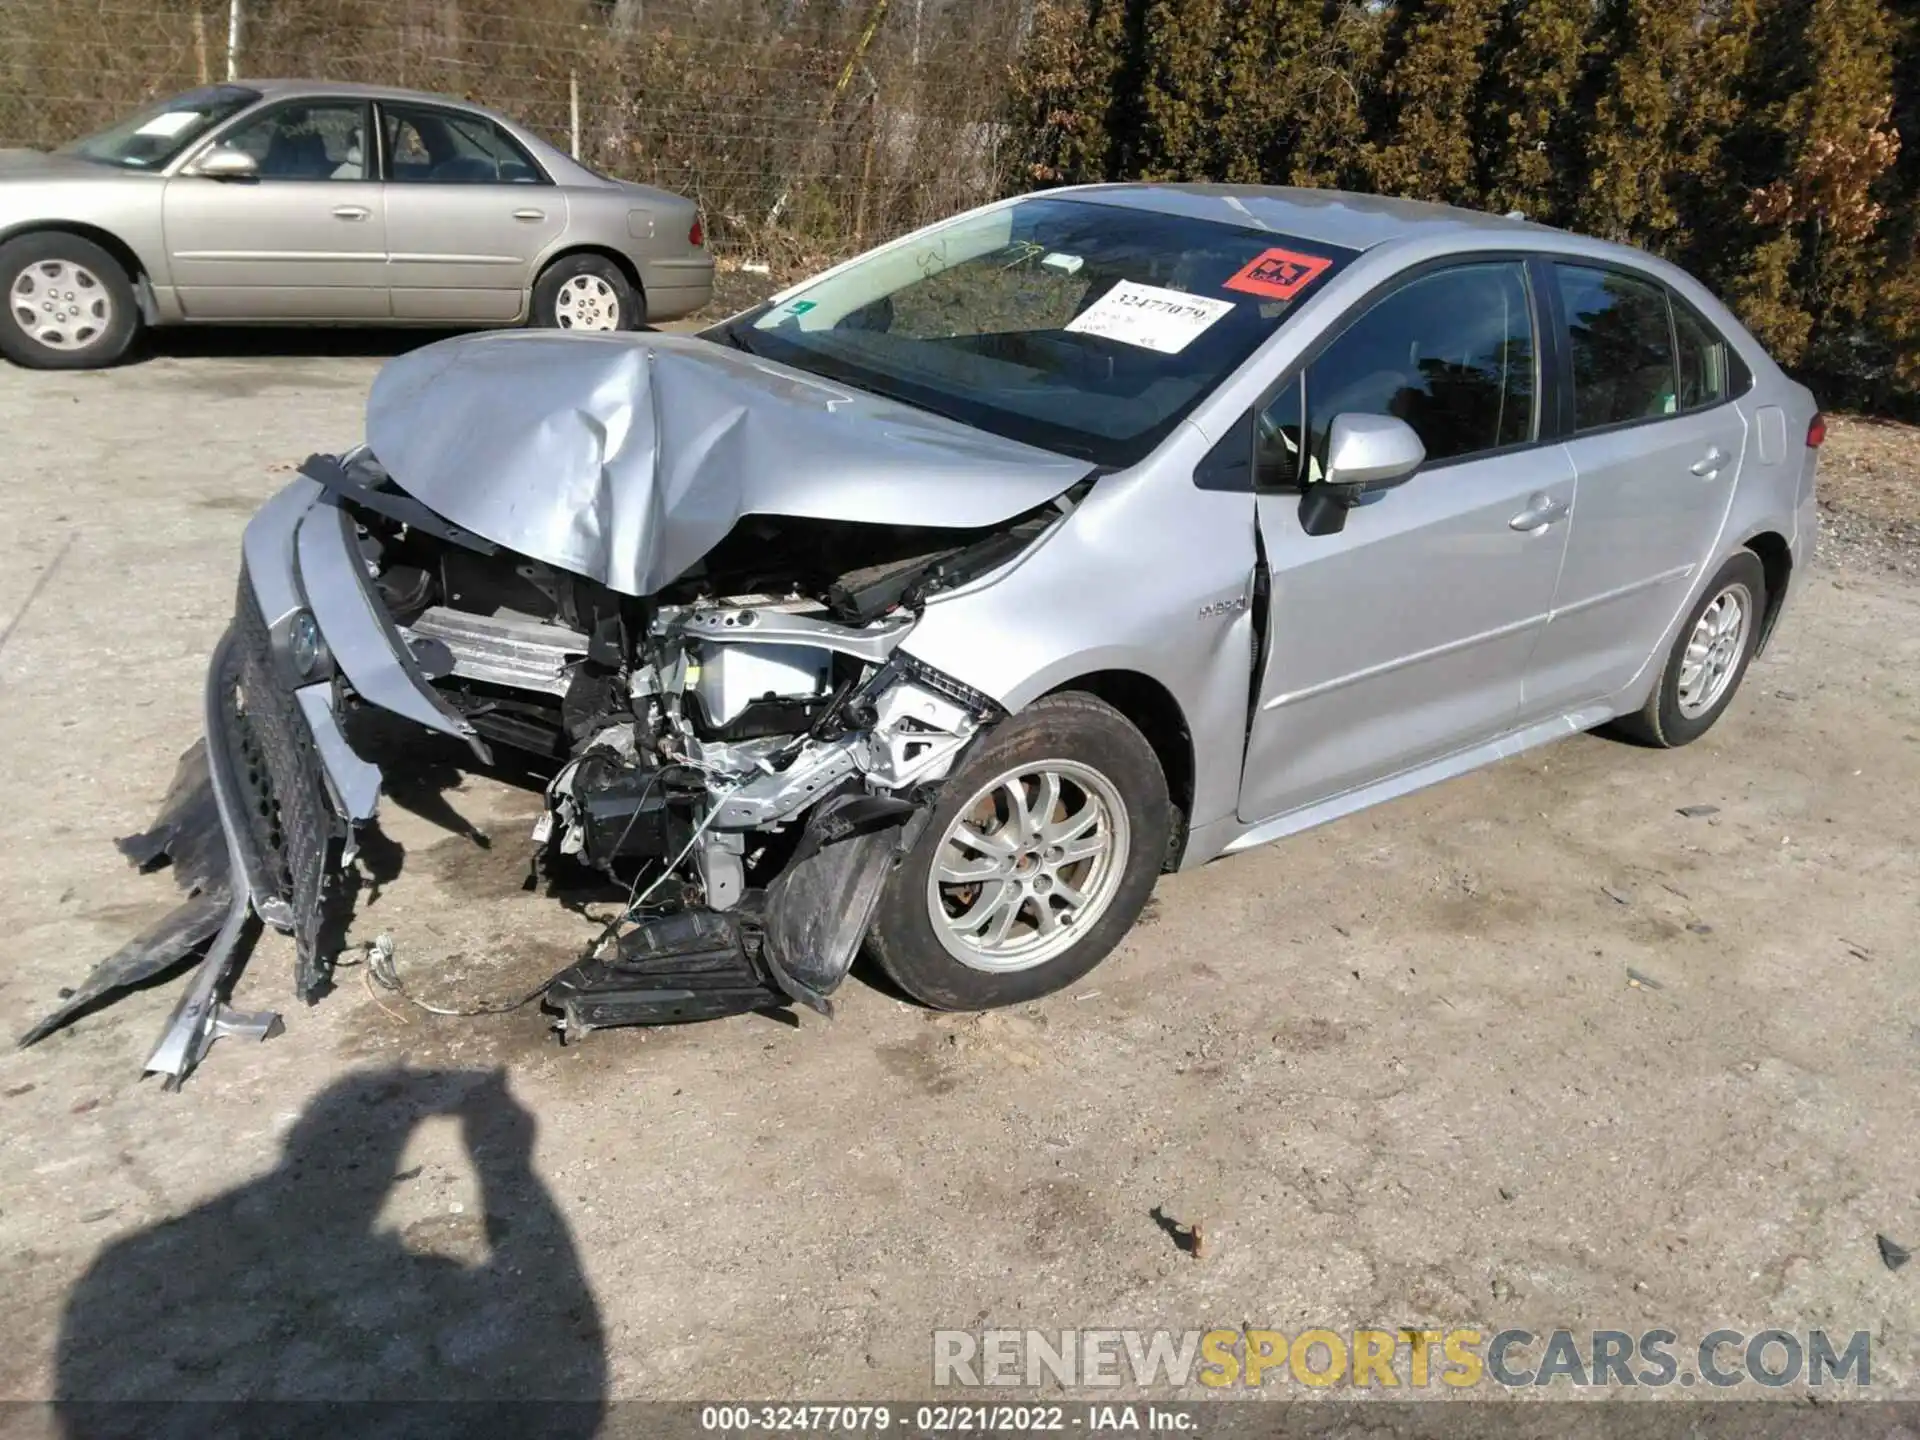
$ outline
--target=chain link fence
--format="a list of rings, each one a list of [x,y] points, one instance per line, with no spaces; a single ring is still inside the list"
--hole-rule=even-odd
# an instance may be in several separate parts
[[[1001,193],[1009,182],[1004,108],[1013,62],[1030,19],[1029,0],[513,0],[242,0],[203,6],[188,0],[0,0],[0,146],[53,147],[102,127],[148,100],[226,77],[299,77],[390,84],[462,97],[509,114],[604,173],[659,185],[697,199],[722,261],[753,258],[788,273]]]

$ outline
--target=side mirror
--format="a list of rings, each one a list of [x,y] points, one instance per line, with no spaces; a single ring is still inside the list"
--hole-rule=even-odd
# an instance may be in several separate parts
[[[244,180],[257,178],[259,172],[258,161],[245,151],[225,146],[215,146],[194,164],[193,173],[198,176],[218,180]]]
[[[1302,527],[1310,536],[1337,533],[1344,528],[1347,512],[1367,495],[1396,487],[1410,480],[1425,460],[1424,444],[1410,425],[1396,417],[1359,413],[1336,414],[1330,426],[1324,475],[1303,487],[1300,511]]]

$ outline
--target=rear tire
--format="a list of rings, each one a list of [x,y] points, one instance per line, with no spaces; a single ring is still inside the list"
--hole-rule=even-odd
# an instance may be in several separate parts
[[[951,1010],[981,1010],[1031,1001],[1072,983],[1097,965],[1131,927],[1149,897],[1166,856],[1172,819],[1166,781],[1156,754],[1141,733],[1113,707],[1088,694],[1069,692],[1048,696],[1002,723],[972,748],[947,782],[920,839],[890,876],[867,939],[868,951],[898,986],[928,1006]],[[971,871],[979,878],[941,879]],[[971,914],[983,919],[967,934]]]
[[[537,280],[532,292],[529,323],[536,327],[603,332],[641,329],[645,321],[644,299],[615,262],[595,254],[578,254],[561,257],[550,264]]]
[[[135,289],[124,267],[104,248],[79,236],[54,230],[23,235],[0,246],[0,350],[18,365],[39,369],[88,369],[109,366],[122,358],[141,326]]]
[[[1717,722],[1737,692],[1758,642],[1768,601],[1763,564],[1755,554],[1744,549],[1728,559],[1706,587],[1681,627],[1657,683],[1639,713],[1617,719],[1611,728],[1626,739],[1658,748],[1675,748],[1699,738]]]

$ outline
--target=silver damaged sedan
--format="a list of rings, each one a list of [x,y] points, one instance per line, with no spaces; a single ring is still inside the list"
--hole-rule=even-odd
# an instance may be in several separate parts
[[[0,150],[0,355],[40,369],[111,365],[146,325],[252,322],[492,326],[522,324],[589,330],[626,330],[691,313],[711,299],[713,264],[694,202],[661,190],[602,177],[501,116],[447,97],[329,82],[267,81],[209,86],[159,102],[105,131],[54,153]]]
[[[492,334],[443,342],[391,362],[372,388],[364,446],[315,458],[247,527],[236,617],[209,673],[206,727],[154,832],[126,843],[135,859],[185,848],[191,897],[175,923],[122,968],[165,963],[214,940],[153,1067],[181,1075],[213,1036],[265,1025],[221,1009],[220,982],[248,909],[295,934],[303,996],[328,985],[325,916],[382,786],[368,720],[400,718],[542,777],[541,863],[603,867],[632,887],[623,916],[543,993],[565,1034],[796,1003],[823,1010],[861,946],[908,993],[937,1008],[1028,1002],[1084,976],[1128,932],[1159,876],[1281,837],[1603,723],[1647,745],[1685,745],[1721,717],[1809,559],[1821,421],[1814,404],[1699,283],[1648,255],[1508,219],[1340,193],[1233,187],[1108,186],[1038,194],[978,209],[849,261],[700,336]]]

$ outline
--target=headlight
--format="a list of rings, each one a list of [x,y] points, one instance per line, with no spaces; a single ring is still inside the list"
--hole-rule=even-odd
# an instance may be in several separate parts
[[[302,611],[293,617],[288,627],[288,654],[297,676],[303,679],[312,675],[320,661],[322,641],[317,623],[310,613]]]

